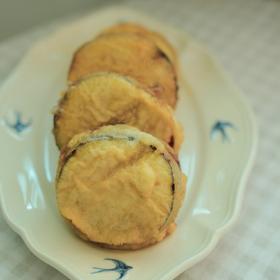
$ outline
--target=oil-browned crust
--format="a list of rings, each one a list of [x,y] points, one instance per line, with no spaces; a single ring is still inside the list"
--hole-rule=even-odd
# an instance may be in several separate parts
[[[177,78],[175,69],[169,59],[163,51],[157,47],[155,43],[140,35],[127,33],[119,33],[115,34],[107,34],[100,36],[93,40],[86,43],[77,50],[74,55],[72,61],[69,71],[68,78],[69,82],[72,83],[92,73],[99,72],[114,72],[131,77],[140,83],[158,98],[175,108],[177,99]]]
[[[65,219],[73,230],[76,235],[82,239],[87,242],[91,242],[93,244],[103,248],[117,250],[137,250],[146,248],[156,244],[157,243],[161,241],[170,235],[175,231],[176,225],[175,223],[171,224],[169,228],[167,228],[160,239],[157,239],[149,240],[143,243],[134,244],[130,244],[126,243],[118,245],[105,243],[92,241],[92,240],[75,225],[74,225],[72,221]]]
[[[84,130],[94,130],[104,125],[115,124],[129,124],[154,135],[167,143],[175,150],[175,155],[178,151],[182,140],[182,133],[179,125],[174,118],[171,110],[167,104],[151,95],[140,83],[130,78],[113,73],[97,73],[75,82],[65,93],[61,99],[54,114],[54,126],[53,130],[58,147],[61,148],[67,143],[74,134],[82,132]],[[87,125],[82,127],[78,125],[89,115],[88,111],[94,110],[94,100],[103,100],[102,104],[106,104],[105,110],[108,111],[111,105],[108,105],[108,97],[102,97],[106,86],[113,98],[109,98],[109,103],[115,102],[123,102],[122,99],[127,99],[127,94],[131,95],[135,92],[133,96],[126,106],[115,108],[106,119],[103,113],[102,118],[103,122],[93,118],[87,119]],[[143,116],[143,109],[146,113],[147,121],[143,121],[140,116]],[[75,98],[75,106],[82,106],[84,110],[76,109],[73,104]],[[97,88],[97,86],[103,87],[102,96]],[[94,80],[99,84],[95,86],[89,85]],[[92,89],[87,89],[89,93],[85,93],[86,87],[92,87]],[[162,123],[162,129],[155,128]],[[74,124],[71,124],[70,118],[74,120]],[[87,103],[84,98],[89,98]],[[151,114],[149,119],[147,114]],[[71,109],[71,113],[67,112]]]
[[[80,147],[89,143],[93,141],[112,141],[116,140],[127,141],[140,141],[131,135],[123,135],[122,137],[118,136],[110,135],[106,135],[91,136],[90,134],[86,137],[84,137],[78,142],[70,148],[69,146],[61,153],[59,170],[57,174],[57,180],[59,180],[63,167],[67,162],[75,153]],[[166,148],[168,152],[160,152],[160,154],[168,164],[170,169],[170,175],[172,179],[171,186],[171,191],[172,197],[169,214],[166,217],[165,222],[161,225],[161,229],[163,229],[169,220],[171,214],[173,210],[174,204],[174,196],[176,187],[174,177],[174,165],[173,161],[175,160],[176,163],[178,163],[178,159],[175,159],[174,154],[170,148]],[[110,174],[116,173],[118,169],[123,168],[132,164],[133,163],[129,162],[125,164],[119,164],[116,166],[116,170],[110,170]],[[155,152],[158,150],[156,146],[150,145],[146,148],[148,148],[149,152]],[[140,155],[133,158],[131,160],[135,161],[141,157],[141,152]],[[142,155],[143,157],[143,152]]]
[[[179,167],[173,155],[169,152],[170,148],[166,149],[166,145],[159,142],[159,140],[154,141],[151,136],[145,140],[146,134],[139,131],[139,135],[137,135],[137,130],[124,125],[119,125],[117,126],[110,126],[99,129],[102,131],[105,129],[104,134],[90,132],[75,136],[75,137],[65,148],[61,154],[58,168],[56,181],[59,182],[61,173],[68,161],[75,153],[80,148],[94,141],[136,141],[142,144],[143,148],[146,146],[145,152],[157,153],[164,158],[164,159],[168,164],[170,168],[170,176],[172,177],[171,184],[171,192],[172,198],[169,211],[164,222],[159,229],[159,236],[141,243],[133,244],[128,243],[118,244],[113,244],[98,242],[92,239],[71,220],[72,219],[66,218],[78,236],[87,241],[92,242],[97,245],[106,248],[125,250],[136,250],[150,246],[160,241],[173,232],[175,228],[174,220],[181,205],[185,190],[183,186],[184,182],[180,178],[181,175]],[[117,135],[113,133],[118,130],[119,126],[121,133]],[[128,165],[118,165],[118,169]],[[151,139],[151,143],[147,143],[147,139]],[[128,133],[131,128],[132,134]],[[110,127],[112,131],[110,134]],[[112,169],[110,172],[114,172]],[[129,165],[133,163],[129,163]]]
[[[154,42],[157,46],[167,57],[173,65],[177,71],[178,65],[178,61],[175,49],[174,48],[168,40],[161,34],[157,32],[151,30],[147,28],[142,25],[132,22],[124,22],[122,23],[116,24],[104,30],[101,34],[101,35],[108,34],[129,33],[141,35]]]
[[[146,242],[138,244],[127,244],[127,243],[119,245],[109,244],[104,243],[96,242],[91,241],[92,242],[97,245],[103,248],[105,248],[117,250],[137,250],[146,248],[156,244],[164,239],[174,232],[176,226],[177,225],[174,223],[169,226],[171,227],[165,230],[165,231],[159,239],[150,240]],[[83,235],[83,233],[75,232],[82,238],[79,234]],[[86,241],[90,241],[91,240],[88,240]]]

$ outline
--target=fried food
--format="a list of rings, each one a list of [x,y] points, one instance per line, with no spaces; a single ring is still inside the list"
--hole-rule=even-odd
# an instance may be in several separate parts
[[[76,134],[89,130],[94,130],[104,125],[115,124],[127,124],[136,127],[157,137],[170,145],[177,153],[182,141],[182,132],[181,128],[174,118],[170,107],[153,96],[135,81],[115,73],[96,73],[72,85],[64,94],[58,106],[54,115],[54,133],[58,147],[61,148]]]
[[[141,25],[135,23],[129,22],[126,23],[122,23],[114,25],[104,30],[101,34],[108,34],[129,33],[136,34],[147,37],[150,40],[155,43],[160,50],[165,54],[172,63],[176,70],[178,67],[178,61],[175,49],[173,47],[164,36],[163,36],[159,33],[148,29]]]
[[[69,71],[68,79],[70,83],[78,80],[93,73],[100,72],[113,72],[128,76],[136,80],[152,93],[158,98],[164,101],[175,109],[177,98],[177,80],[175,70],[173,66],[166,56],[155,44],[145,37],[136,34],[124,33],[109,34],[98,37],[79,48],[74,55]]]
[[[142,132],[135,128],[125,125],[104,126],[94,132],[84,133],[75,136],[61,152],[56,181],[56,191],[58,207],[63,217],[72,225],[75,230],[83,239],[95,242],[104,247],[123,249],[139,249],[155,243],[163,239],[175,229],[175,219],[183,200],[185,192],[185,177],[182,173],[178,163],[170,148],[162,142],[149,134]]]

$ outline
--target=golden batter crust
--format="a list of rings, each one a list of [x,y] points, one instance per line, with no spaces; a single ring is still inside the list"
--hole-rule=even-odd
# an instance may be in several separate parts
[[[97,73],[72,85],[64,95],[61,100],[56,110],[54,117],[54,133],[58,147],[61,148],[76,134],[88,130],[94,130],[104,125],[115,124],[129,124],[149,133],[170,144],[177,154],[182,141],[182,130],[174,118],[170,107],[151,95],[135,81],[114,73]]]
[[[104,126],[94,132],[84,133],[75,136],[62,151],[58,168],[56,182],[57,203],[62,216],[71,223],[80,237],[86,240],[95,242],[101,246],[118,249],[139,249],[153,244],[163,239],[174,230],[174,222],[184,197],[185,189],[185,177],[181,172],[178,164],[166,147],[166,145],[154,137],[135,128],[125,125]]]
[[[69,71],[68,79],[71,83],[91,74],[98,72],[114,72],[131,77],[140,83],[158,98],[164,101],[175,109],[177,98],[177,80],[175,70],[173,66],[164,53],[150,40],[140,35],[128,33],[118,33],[116,34],[108,34],[100,36],[93,40],[85,44],[78,49],[74,55]]]
[[[154,31],[152,31],[145,27],[136,23],[128,22],[126,23],[122,23],[114,25],[104,30],[101,34],[111,34],[116,33],[114,34],[123,33],[131,33],[136,34],[147,37],[147,38],[155,43],[160,50],[165,53],[168,58],[176,69],[178,68],[178,61],[175,49],[173,47],[167,39],[159,33]]]

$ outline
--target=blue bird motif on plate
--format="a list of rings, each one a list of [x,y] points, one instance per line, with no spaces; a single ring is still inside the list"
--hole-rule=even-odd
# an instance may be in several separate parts
[[[31,120],[24,122],[22,119],[21,113],[19,112],[15,112],[15,121],[12,123],[8,121],[5,119],[4,121],[7,126],[8,127],[14,131],[18,134],[20,134],[31,126],[32,122]]]
[[[212,140],[213,138],[216,134],[220,134],[222,138],[223,142],[226,141],[230,140],[229,139],[227,132],[227,128],[231,128],[235,129],[235,127],[231,122],[227,121],[219,121],[215,122],[211,129],[211,136]]]
[[[115,265],[115,267],[107,269],[106,268],[102,268],[94,267],[92,268],[97,270],[91,273],[92,274],[93,274],[105,272],[115,272],[119,273],[119,277],[116,280],[124,279],[122,278],[127,274],[128,270],[132,269],[133,267],[130,266],[125,264],[125,263],[119,260],[110,258],[105,258],[105,260],[109,260],[113,262]]]

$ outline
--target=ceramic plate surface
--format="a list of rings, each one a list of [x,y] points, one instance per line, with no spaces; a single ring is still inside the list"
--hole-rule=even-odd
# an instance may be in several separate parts
[[[218,240],[236,219],[247,177],[255,154],[257,137],[255,122],[251,111],[238,90],[204,48],[187,35],[176,31],[143,15],[121,7],[113,7],[93,14],[83,19],[68,25],[54,34],[38,43],[29,51],[3,86],[0,93],[0,137],[1,141],[0,178],[0,191],[1,203],[4,215],[9,224],[23,239],[34,254],[72,279],[94,280],[103,279],[109,280],[126,279],[142,280],[171,279],[203,258],[213,249]],[[117,251],[99,248],[78,239],[61,218],[56,207],[54,187],[54,180],[58,154],[52,134],[52,111],[59,97],[59,93],[66,88],[66,75],[74,51],[82,44],[93,37],[106,27],[120,21],[132,21],[142,23],[163,33],[177,48],[181,63],[180,98],[176,112],[177,117],[184,127],[185,139],[180,154],[181,165],[188,178],[187,194],[177,222],[177,229],[175,233],[157,245],[139,251]]]

